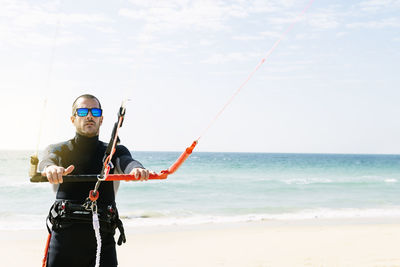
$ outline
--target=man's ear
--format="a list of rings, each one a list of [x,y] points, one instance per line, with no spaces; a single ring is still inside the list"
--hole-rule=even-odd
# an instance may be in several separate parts
[[[100,125],[102,125],[103,120],[103,116],[101,116],[100,119]]]
[[[72,123],[74,124],[75,118],[75,116],[71,116],[70,118]]]

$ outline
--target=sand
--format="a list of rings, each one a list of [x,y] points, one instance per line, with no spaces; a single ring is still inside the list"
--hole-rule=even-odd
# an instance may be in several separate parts
[[[142,227],[130,227],[126,229],[128,242],[122,246],[117,248],[119,266],[162,267],[212,267],[216,266],[239,267],[302,266],[400,266],[400,221],[393,220],[389,222],[369,220],[310,220],[306,221],[253,222],[243,223],[208,224],[184,226]],[[2,266],[41,266],[44,246],[48,231],[44,230],[0,231],[0,238]]]

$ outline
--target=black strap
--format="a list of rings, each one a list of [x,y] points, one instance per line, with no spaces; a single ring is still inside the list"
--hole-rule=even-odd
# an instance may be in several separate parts
[[[118,218],[116,222],[118,230],[119,230],[120,234],[120,236],[119,236],[117,244],[120,246],[123,244],[121,243],[126,243],[126,238],[123,225],[121,220]]]

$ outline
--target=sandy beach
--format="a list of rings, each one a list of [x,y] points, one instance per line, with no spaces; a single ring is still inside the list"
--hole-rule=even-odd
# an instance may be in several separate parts
[[[395,220],[384,222],[380,221],[350,220],[346,221],[328,220],[310,220],[308,221],[253,222],[237,224],[210,224],[183,226],[143,227],[126,228],[128,242],[117,249],[119,260],[119,266],[130,266],[151,267],[158,266],[171,267],[204,266],[212,267],[217,266],[243,267],[289,266],[400,266],[400,254],[398,246],[400,242],[400,222]],[[47,232],[44,230],[1,231],[0,243],[2,248],[2,266],[40,266]]]

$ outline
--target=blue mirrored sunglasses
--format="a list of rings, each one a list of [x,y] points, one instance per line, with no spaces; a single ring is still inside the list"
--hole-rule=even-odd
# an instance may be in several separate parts
[[[78,115],[80,117],[84,117],[88,115],[89,111],[90,111],[93,117],[100,117],[102,114],[102,109],[98,108],[80,108],[76,109],[76,115]]]

